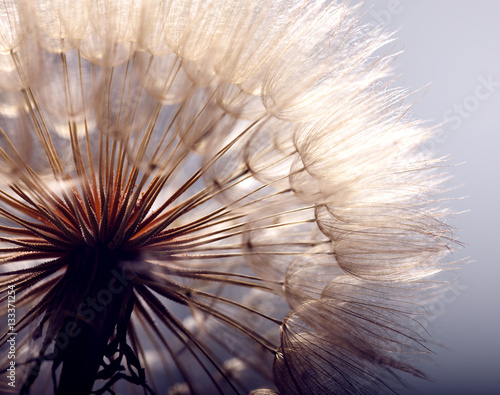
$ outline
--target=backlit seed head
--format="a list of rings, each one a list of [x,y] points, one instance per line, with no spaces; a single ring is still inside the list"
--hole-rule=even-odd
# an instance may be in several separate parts
[[[441,261],[453,240],[436,197],[443,179],[435,170],[439,162],[418,151],[431,132],[407,116],[406,91],[394,87],[388,78],[393,55],[374,56],[391,38],[380,29],[362,26],[358,9],[338,1],[121,1],[6,1],[0,5],[0,208],[1,338],[3,371],[9,367],[9,333],[16,331],[16,391],[73,394],[125,392],[129,386],[142,387],[146,393],[218,393],[287,394],[374,393],[386,390],[399,370],[424,377],[409,361],[412,354],[428,350],[417,317],[425,312],[418,304],[437,296],[438,289],[429,279],[442,270]],[[15,325],[6,326],[11,313],[7,289],[15,289]]]

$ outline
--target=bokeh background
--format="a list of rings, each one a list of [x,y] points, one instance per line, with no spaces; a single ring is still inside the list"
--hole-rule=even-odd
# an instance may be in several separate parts
[[[431,317],[425,324],[434,341],[441,344],[432,347],[435,352],[432,363],[425,363],[421,365],[432,381],[409,380],[412,386],[403,394],[500,394],[500,180],[500,1],[490,0],[367,0],[364,5],[366,22],[382,24],[392,31],[399,29],[396,50],[404,50],[395,63],[397,74],[402,73],[398,85],[424,90],[414,96],[417,100],[426,90],[426,94],[412,107],[416,117],[427,120],[433,125],[447,121],[426,148],[436,150],[438,155],[451,155],[450,164],[464,164],[446,169],[453,175],[452,185],[459,187],[449,194],[457,197],[470,196],[465,199],[451,202],[455,211],[471,210],[454,218],[450,221],[459,231],[456,236],[468,246],[453,253],[453,259],[474,260],[452,275],[456,279],[442,298],[427,308]]]

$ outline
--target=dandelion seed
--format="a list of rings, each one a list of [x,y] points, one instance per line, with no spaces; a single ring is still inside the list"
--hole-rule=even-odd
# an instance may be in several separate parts
[[[367,33],[357,9],[336,1],[96,1],[6,1],[0,5],[0,270],[2,289],[15,285],[17,316],[16,392],[84,394],[143,389],[145,393],[219,393],[288,394],[373,393],[388,389],[399,371],[425,376],[411,365],[411,355],[427,350],[418,320],[418,303],[435,292],[429,277],[441,271],[441,261],[452,238],[434,199],[442,179],[433,168],[438,162],[419,153],[418,148],[429,132],[407,117],[404,102],[407,93],[387,83],[392,55],[374,56],[391,38],[376,28]],[[2,368],[9,367],[7,319],[1,318]],[[1,293],[1,312],[7,316],[6,292]]]

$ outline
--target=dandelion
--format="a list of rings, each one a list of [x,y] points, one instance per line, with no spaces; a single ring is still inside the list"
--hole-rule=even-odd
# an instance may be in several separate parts
[[[389,390],[401,371],[424,377],[412,364],[414,354],[427,351],[418,321],[419,303],[435,293],[430,277],[439,272],[452,237],[434,197],[443,178],[435,173],[436,162],[417,149],[431,133],[407,115],[406,91],[394,87],[390,78],[393,55],[375,56],[392,38],[380,29],[363,26],[358,8],[338,1],[269,1],[101,0],[72,2],[62,0],[4,1],[0,6],[0,218],[1,334],[3,378],[12,360],[16,364],[15,387],[4,380],[4,388],[23,393],[89,394],[139,389],[145,393],[216,393],[293,394],[370,393]],[[7,329],[7,289],[16,289],[16,321]],[[15,360],[8,358],[9,335],[16,332]]]

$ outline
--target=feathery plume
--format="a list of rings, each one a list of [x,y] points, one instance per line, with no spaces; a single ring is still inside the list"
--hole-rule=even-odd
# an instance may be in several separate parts
[[[418,320],[419,304],[437,291],[431,277],[442,270],[441,261],[452,239],[435,196],[443,179],[435,171],[437,162],[417,149],[431,133],[407,115],[406,92],[393,86],[390,77],[393,55],[374,56],[392,39],[382,29],[363,26],[359,9],[340,1],[101,0],[73,2],[67,0],[5,1],[0,4],[0,188],[1,363],[4,389],[22,393],[97,394],[141,388],[147,393],[210,393],[296,394],[375,393],[388,390],[402,371],[424,377],[411,363],[414,354],[428,350]]]

